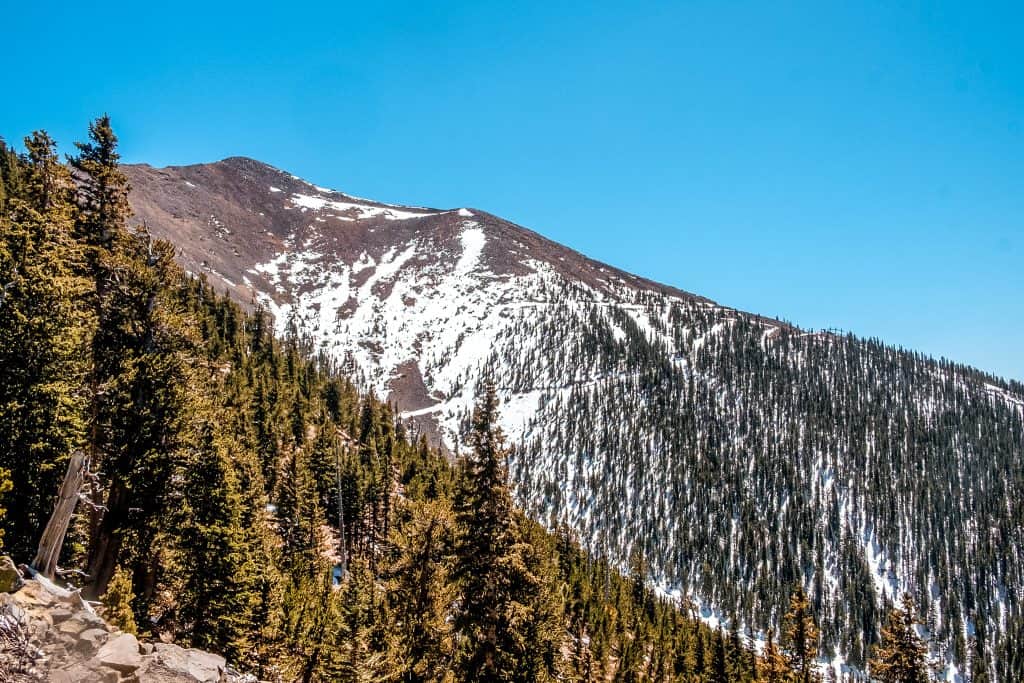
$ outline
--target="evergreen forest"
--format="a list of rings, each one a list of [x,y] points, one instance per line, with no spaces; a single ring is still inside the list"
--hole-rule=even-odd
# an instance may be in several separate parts
[[[805,594],[800,566],[785,564],[777,575],[790,599],[769,607],[741,594],[720,595],[721,602],[745,606],[776,628],[744,629],[737,618],[716,629],[699,619],[694,605],[656,592],[649,581],[652,543],[636,543],[626,569],[593,547],[585,550],[563,523],[540,524],[518,507],[510,490],[510,462],[524,492],[544,478],[523,474],[531,459],[517,456],[498,426],[500,404],[492,385],[481,391],[456,455],[442,452],[407,430],[390,404],[358,388],[295,326],[282,338],[259,306],[241,307],[177,266],[174,246],[129,223],[128,183],[120,169],[116,136],[106,116],[98,118],[65,161],[46,132],[33,133],[19,148],[0,142],[0,546],[19,563],[30,563],[73,454],[84,454],[88,473],[59,558],[57,577],[105,605],[104,614],[123,629],[223,654],[238,669],[269,681],[584,681],[772,682],[821,680],[822,628],[834,633],[845,623],[841,600],[830,608],[826,624],[815,624],[816,589]],[[924,681],[928,651],[912,627],[922,619],[909,595],[890,615],[872,614],[862,653],[877,681]],[[692,547],[707,540],[695,530],[659,563],[675,568],[701,557],[705,574],[731,571]],[[984,654],[977,682],[993,667],[1000,680],[1021,680],[1020,656]],[[837,518],[777,520],[805,538],[836,534]],[[564,421],[601,439],[602,429],[589,423],[586,395]],[[755,524],[752,512],[708,493],[701,505],[718,505],[745,524]],[[815,563],[814,540],[789,556],[792,563]],[[840,594],[861,590],[866,578],[840,576]],[[557,508],[550,489],[536,492],[538,512]],[[942,534],[938,519],[922,516],[921,525]],[[863,429],[874,429],[879,416],[865,413]],[[583,437],[566,431],[552,447]],[[757,432],[761,416],[750,414],[748,429]],[[660,425],[688,436],[686,425]],[[709,468],[702,476],[733,476]],[[717,343],[742,339],[739,331]],[[1008,523],[998,533],[1018,533]]]

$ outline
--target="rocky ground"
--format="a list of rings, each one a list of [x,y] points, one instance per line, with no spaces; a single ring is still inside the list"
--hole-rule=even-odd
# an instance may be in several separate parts
[[[23,579],[8,558],[0,558],[0,683],[34,683],[40,681],[59,683],[193,683],[198,682],[255,683],[255,678],[239,674],[228,667],[223,657],[203,651],[183,648],[173,644],[141,642],[133,635],[119,631],[105,622],[77,592],[65,590],[41,578]]]

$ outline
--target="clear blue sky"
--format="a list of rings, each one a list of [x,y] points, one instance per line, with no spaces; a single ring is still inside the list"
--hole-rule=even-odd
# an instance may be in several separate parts
[[[1024,10],[1019,3],[770,2],[572,3],[540,2],[245,3],[226,10],[222,3],[3,2],[5,68],[1,72],[0,134],[12,140],[43,126],[68,148],[92,117],[107,110],[121,136],[125,159],[158,165],[195,163],[237,154],[256,157],[320,184],[383,200],[437,206],[475,206],[505,216],[601,260],[750,311],[785,318],[809,328],[839,327],[1024,380]]]

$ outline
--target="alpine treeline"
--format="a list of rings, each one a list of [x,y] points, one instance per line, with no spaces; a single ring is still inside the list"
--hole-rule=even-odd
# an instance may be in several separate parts
[[[649,590],[641,561],[633,576],[623,577],[607,562],[584,553],[567,530],[549,531],[524,516],[512,503],[506,465],[510,452],[497,425],[498,404],[493,390],[483,393],[466,437],[471,449],[454,463],[406,430],[387,403],[362,394],[297,332],[278,340],[261,310],[247,312],[175,265],[173,246],[128,226],[127,182],[118,169],[117,138],[102,116],[65,166],[58,158],[54,141],[41,131],[26,139],[22,153],[0,142],[0,490],[3,551],[27,563],[35,550],[72,452],[86,454],[89,474],[59,562],[62,575],[105,603],[107,617],[123,629],[223,653],[233,664],[266,680],[297,681],[755,681],[767,672],[737,633],[712,629]]]

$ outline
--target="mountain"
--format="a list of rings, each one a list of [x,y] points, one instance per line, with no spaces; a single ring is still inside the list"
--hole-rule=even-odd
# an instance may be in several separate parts
[[[478,383],[494,381],[502,401],[502,426],[518,446],[511,470],[517,499],[537,520],[570,525],[586,547],[624,566],[640,555],[662,591],[690,595],[708,621],[738,621],[756,639],[776,623],[795,585],[807,587],[821,628],[823,658],[863,666],[887,606],[905,591],[914,595],[937,663],[949,676],[989,673],[995,681],[1022,675],[1001,667],[1024,626],[1024,387],[978,370],[850,335],[805,331],[617,270],[476,208],[436,209],[387,204],[327,190],[251,159],[233,158],[216,163],[181,167],[126,166],[136,220],[177,246],[182,265],[245,304],[271,311],[279,332],[296,329],[378,395],[394,403],[415,429],[457,452]]]

